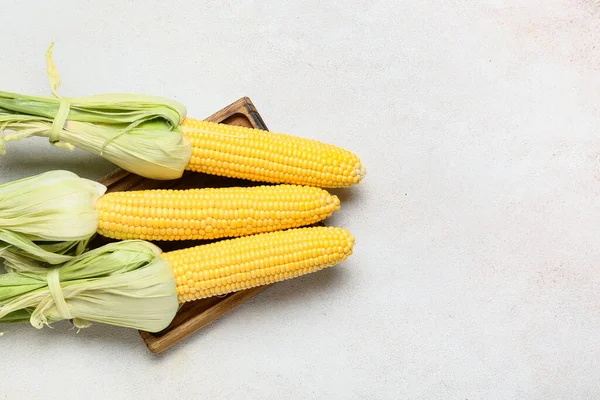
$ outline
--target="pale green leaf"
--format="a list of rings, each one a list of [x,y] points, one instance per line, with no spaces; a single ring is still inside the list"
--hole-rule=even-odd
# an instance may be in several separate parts
[[[97,249],[86,252],[61,265],[58,272],[61,292],[74,323],[79,327],[86,327],[91,322],[98,322],[155,332],[162,330],[171,322],[178,308],[177,292],[172,269],[166,260],[161,258],[159,248],[148,242],[137,240],[112,243]],[[47,284],[48,266],[11,253],[6,259],[7,269],[12,272],[0,275],[0,322],[23,322],[26,316],[34,327],[41,328],[46,324],[65,318],[57,309]]]
[[[0,185],[0,251],[21,254],[39,260],[55,264],[67,261],[74,255],[81,253],[85,248],[88,242],[97,233],[98,217],[95,207],[96,201],[106,192],[106,187],[100,183],[82,178],[69,171],[56,170]]]
[[[48,77],[52,92],[56,97],[25,95],[0,91],[0,154],[4,154],[5,150],[4,142],[23,139],[32,136],[49,137],[53,145],[70,150],[74,147],[102,156],[126,170],[151,179],[175,179],[181,176],[191,157],[191,144],[181,131],[180,125],[186,116],[186,108],[181,104],[173,100],[154,96],[131,94],[104,94],[75,98],[59,98],[56,90],[60,84],[60,77],[51,58],[52,44],[46,55]],[[13,132],[1,138],[2,132]],[[56,118],[57,122],[53,129],[53,123]]]

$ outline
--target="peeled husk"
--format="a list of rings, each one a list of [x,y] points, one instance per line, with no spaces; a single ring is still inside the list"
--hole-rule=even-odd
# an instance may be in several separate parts
[[[95,206],[96,200],[105,193],[107,187],[97,182],[82,178],[71,172],[62,170],[56,170],[0,185],[0,251],[9,252],[23,255],[52,264],[63,263],[85,250],[88,242],[96,233],[98,222],[98,216]]]
[[[0,91],[0,132],[13,132],[0,138],[0,153],[5,154],[5,141],[18,140],[33,136],[48,137],[53,145],[70,150],[75,147],[103,157],[124,169],[144,177],[160,180],[180,178],[191,157],[191,143],[182,133],[179,126],[186,116],[186,108],[176,101],[160,97],[130,94],[105,94],[75,98],[59,97],[56,91],[60,84],[60,77],[51,59],[52,45],[47,54],[47,71],[53,97],[25,95]]]
[[[112,243],[84,253],[57,267],[61,293],[52,293],[48,285],[48,277],[53,268],[32,259],[9,253],[0,253],[5,259],[5,268],[10,272],[0,275],[0,323],[28,322],[39,329],[57,320],[70,319],[77,328],[87,328],[92,322],[96,322],[155,332],[165,329],[173,319],[178,308],[177,294],[173,272],[168,262],[160,256],[161,250],[151,243],[139,240],[131,240]],[[69,315],[61,311],[55,301],[56,295],[63,295]]]

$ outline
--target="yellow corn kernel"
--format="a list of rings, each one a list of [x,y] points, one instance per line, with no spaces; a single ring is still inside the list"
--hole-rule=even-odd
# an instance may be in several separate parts
[[[97,201],[96,206],[98,213],[98,234],[115,239],[174,240],[194,240],[244,236],[259,233],[311,225],[324,219],[340,208],[340,202],[337,196],[329,194],[326,190],[314,187],[293,185],[267,185],[254,187],[211,188],[180,190],[151,190],[107,193]]]
[[[358,157],[345,149],[316,141],[284,134],[187,118],[183,121],[181,128],[192,144],[192,156],[186,169],[216,175],[275,183],[285,183],[314,186],[327,188],[346,187],[358,183],[366,172]]]
[[[354,238],[347,230],[335,227],[308,227],[260,234],[234,239],[229,239],[186,249],[163,253],[162,257],[168,261],[174,271],[179,301],[180,303],[233,292],[288,279],[330,267],[346,259],[352,252]]]

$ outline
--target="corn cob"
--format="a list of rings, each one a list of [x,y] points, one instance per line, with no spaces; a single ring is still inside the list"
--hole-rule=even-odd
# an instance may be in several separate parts
[[[330,267],[346,259],[352,252],[354,239],[348,231],[334,227],[308,227],[253,235],[165,253],[152,243],[140,240],[118,241],[84,253],[57,267],[45,268],[47,264],[14,254],[3,254],[8,272],[0,275],[0,322],[30,322],[36,329],[58,320],[69,319],[79,328],[86,328],[94,321],[157,332],[168,326],[177,312],[178,304],[208,297],[232,293],[241,290],[289,279]]]
[[[174,240],[192,240],[242,236],[259,233],[310,225],[326,218],[339,208],[340,203],[337,197],[320,188],[291,185],[270,186],[195,189],[183,190],[153,190],[106,193],[95,203],[98,214],[98,234],[115,239]]]
[[[192,145],[192,156],[186,169],[215,175],[276,183],[287,183],[332,188],[350,186],[359,182],[366,172],[358,157],[351,152],[332,145],[284,134],[243,127],[220,124],[187,118],[181,123],[181,129]]]
[[[128,171],[153,179],[176,179],[181,177],[184,169],[258,181],[307,185],[327,188],[348,186],[358,183],[366,172],[357,156],[342,148],[312,140],[250,128],[232,126],[188,118],[185,106],[173,100],[153,96],[110,94],[73,98],[60,97],[57,93],[61,80],[52,59],[53,43],[46,53],[47,73],[51,91],[55,98],[4,92],[0,91],[0,154],[5,154],[4,142],[33,136],[48,137],[51,145],[71,150],[76,147],[104,157]],[[13,131],[5,136],[1,135],[5,131]]]
[[[344,260],[351,254],[354,241],[353,236],[345,229],[334,227],[312,227],[279,231],[226,240],[176,251],[162,253],[162,257],[169,262],[175,275],[178,297],[180,303],[228,293],[289,279],[330,267]]]

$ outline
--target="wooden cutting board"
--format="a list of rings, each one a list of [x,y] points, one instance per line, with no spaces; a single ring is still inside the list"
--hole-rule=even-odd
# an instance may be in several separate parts
[[[265,290],[268,286],[261,286],[224,296],[216,297],[185,303],[180,309],[171,324],[163,331],[156,333],[140,331],[140,335],[151,352],[160,353],[191,334],[219,318],[239,305]],[[108,192],[165,188],[174,189],[213,187],[250,186],[256,184],[249,181],[220,177],[188,171],[178,180],[166,181],[158,181],[144,178],[120,169],[113,172],[99,180],[108,188]],[[214,122],[268,130],[264,122],[249,98],[244,97],[205,119]],[[155,242],[162,250],[167,251],[190,247],[204,243],[209,241],[177,241],[175,242]],[[92,242],[92,247],[97,247],[112,241],[99,236]]]

